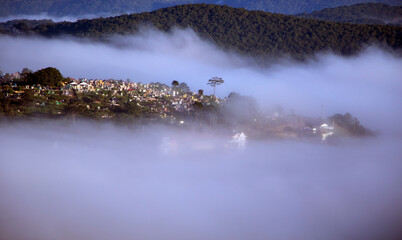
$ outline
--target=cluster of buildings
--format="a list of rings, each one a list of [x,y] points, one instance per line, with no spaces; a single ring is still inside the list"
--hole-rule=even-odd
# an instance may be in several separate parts
[[[188,112],[193,110],[193,106],[195,102],[199,102],[205,105],[210,105],[212,100],[217,104],[221,104],[221,100],[218,98],[206,96],[202,94],[182,89],[179,87],[171,87],[165,84],[159,83],[147,83],[149,84],[128,81],[116,80],[106,80],[70,79],[72,80],[63,86],[63,95],[72,96],[76,93],[84,93],[93,92],[97,94],[105,94],[109,93],[113,96],[110,101],[111,105],[119,105],[118,98],[119,96],[128,95],[131,100],[135,100],[140,106],[143,105],[151,106],[151,110],[157,112],[168,112],[172,110],[180,112]]]
[[[221,99],[209,96],[205,96],[201,93],[192,92],[187,89],[183,89],[179,86],[171,86],[161,83],[142,83],[118,80],[83,79],[75,79],[69,78],[69,81],[63,83],[61,87],[57,88],[38,85],[29,86],[31,85],[21,86],[17,80],[8,82],[10,84],[3,84],[2,91],[6,97],[11,97],[17,99],[21,99],[23,94],[26,90],[30,90],[36,96],[47,96],[50,94],[60,95],[68,97],[73,97],[79,94],[101,94],[109,99],[109,103],[111,107],[120,105],[119,98],[127,95],[129,99],[136,102],[138,106],[146,106],[149,111],[160,113],[162,117],[168,115],[174,111],[179,112],[189,113],[194,110],[193,106],[197,101],[203,105],[221,104]],[[7,91],[3,90],[7,87]]]

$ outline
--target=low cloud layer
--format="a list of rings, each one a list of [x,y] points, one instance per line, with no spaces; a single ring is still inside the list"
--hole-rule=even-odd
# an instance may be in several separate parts
[[[57,16],[49,15],[48,13],[44,12],[45,13],[35,14],[36,15],[28,14],[24,15],[24,14],[0,17],[0,22],[5,22],[17,19],[39,20],[48,19],[49,19],[55,22],[61,22],[66,21],[73,22],[82,19],[92,19],[102,17],[108,17],[117,16],[117,14],[104,13],[94,14],[90,14],[75,16]]]
[[[9,123],[0,125],[0,196],[0,239],[7,239],[244,239],[318,239],[390,239],[400,237],[399,224],[402,219],[402,169],[400,141],[391,141],[381,137],[363,140],[346,140],[337,146],[314,143],[291,141],[248,142],[244,150],[224,147],[231,137],[207,131],[181,131],[154,126],[131,129],[84,122],[71,123],[49,122],[45,125],[28,123],[13,124]],[[170,139],[170,146],[166,151],[166,139]]]

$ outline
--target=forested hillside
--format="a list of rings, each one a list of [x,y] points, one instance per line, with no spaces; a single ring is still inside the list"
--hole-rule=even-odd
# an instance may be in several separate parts
[[[150,11],[179,4],[195,3],[222,4],[234,7],[239,7],[251,10],[259,10],[287,14],[295,14],[305,12],[310,12],[327,8],[366,2],[374,2],[387,3],[393,5],[401,5],[401,0],[291,0],[293,1],[285,0],[0,0],[0,16],[39,14],[45,12],[53,16],[79,16],[91,14],[117,14]]]
[[[148,26],[164,31],[168,31],[175,27],[182,28],[191,28],[202,38],[209,40],[224,49],[236,51],[248,55],[268,57],[270,56],[289,55],[296,58],[302,58],[320,51],[330,50],[343,55],[350,55],[355,53],[370,44],[385,45],[399,51],[402,45],[402,27],[398,26],[363,25],[339,23],[298,18],[293,16],[289,16],[258,11],[251,11],[216,5],[197,4],[199,5],[184,5],[161,9],[150,13],[133,14],[107,18],[101,18],[90,20],[82,20],[75,22],[67,22],[44,24],[34,27],[29,27],[26,23],[16,27],[21,27],[20,33],[38,34],[49,37],[61,35],[69,35],[102,39],[115,34],[127,35],[136,33],[141,27]]]
[[[325,20],[348,23],[367,24],[383,24],[402,25],[402,6],[390,6],[385,4],[375,3],[368,3],[366,4],[357,4],[350,6],[345,6],[334,8],[330,8],[324,9],[320,11],[316,11],[310,14],[299,14],[295,16],[306,18]]]
[[[401,5],[401,0],[225,0],[220,2],[229,6],[236,7],[243,7],[250,10],[260,10],[278,13],[287,14],[296,14],[306,12],[308,13],[326,8],[332,8],[334,7],[350,5],[358,3],[366,3],[370,2],[385,3],[391,5]]]

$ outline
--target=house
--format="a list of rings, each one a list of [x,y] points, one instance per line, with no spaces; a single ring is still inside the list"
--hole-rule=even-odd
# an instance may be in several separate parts
[[[320,126],[320,131],[322,135],[322,141],[324,141],[330,136],[334,134],[334,129],[335,131],[334,125],[330,126],[327,124],[325,123]]]
[[[334,130],[334,126],[329,126],[329,125],[325,123],[320,126],[320,131],[323,132],[333,132]]]
[[[233,136],[232,135],[232,140],[230,142],[231,145],[234,146],[241,148],[244,148],[246,143],[246,140],[247,136],[242,132],[240,133],[238,133]]]

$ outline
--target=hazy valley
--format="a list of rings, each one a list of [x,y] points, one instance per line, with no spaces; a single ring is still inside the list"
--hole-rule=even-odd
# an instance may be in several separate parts
[[[145,13],[71,22],[1,22],[0,51],[0,210],[0,239],[44,240],[61,239],[307,239],[399,239],[402,235],[399,225],[402,219],[402,151],[400,147],[402,143],[402,88],[401,27],[396,25],[377,25],[338,23],[214,5],[183,5]],[[214,87],[209,82],[214,76],[225,80]],[[298,6],[294,1],[294,8],[286,10],[293,13]]]

